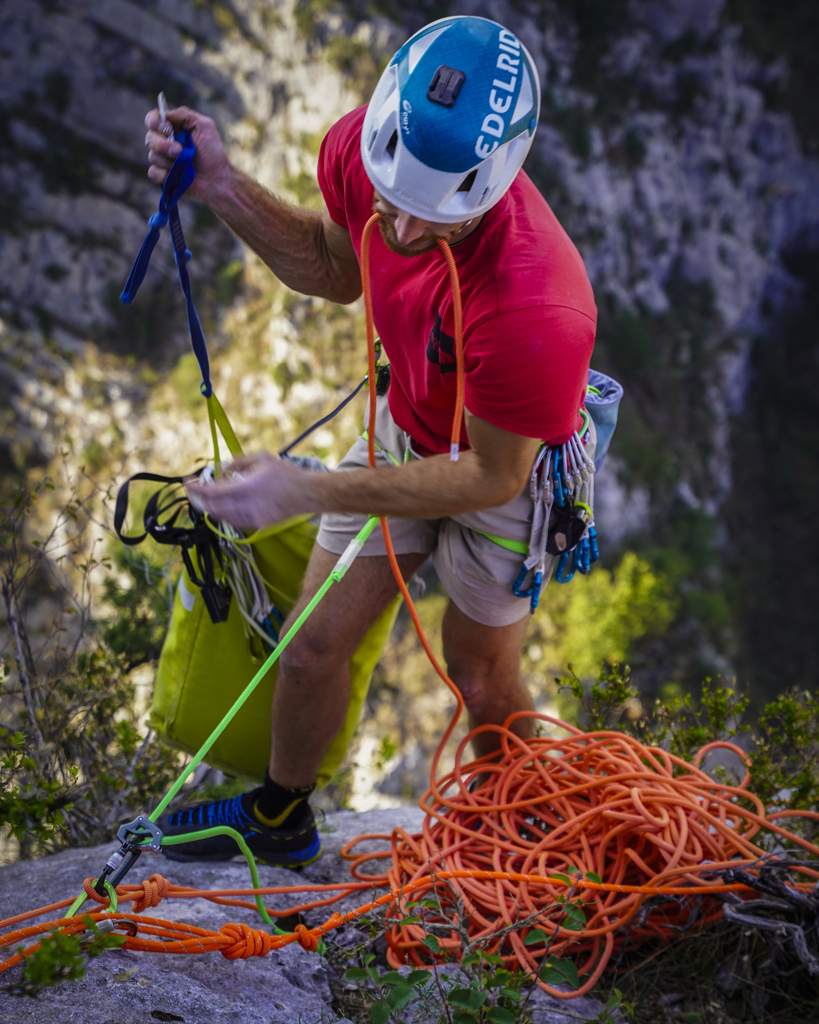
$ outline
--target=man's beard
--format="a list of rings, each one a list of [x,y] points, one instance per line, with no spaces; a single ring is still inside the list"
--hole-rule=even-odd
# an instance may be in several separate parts
[[[403,245],[398,242],[392,223],[382,215],[378,222],[378,226],[383,240],[388,249],[396,254],[407,257],[413,257],[425,254],[437,247],[437,241],[431,238],[427,245],[417,248]]]

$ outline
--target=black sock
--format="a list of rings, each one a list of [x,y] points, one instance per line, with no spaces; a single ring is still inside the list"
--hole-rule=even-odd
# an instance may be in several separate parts
[[[303,805],[315,789],[315,783],[307,787],[295,788],[284,787],[272,780],[268,772],[266,772],[264,785],[243,795],[243,808],[248,815],[255,818],[268,827],[275,828],[286,827],[298,819],[303,811]]]

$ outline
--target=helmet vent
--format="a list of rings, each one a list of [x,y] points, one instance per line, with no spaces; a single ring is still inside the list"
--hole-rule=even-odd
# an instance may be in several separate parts
[[[389,155],[390,159],[394,159],[396,149],[398,140],[398,134],[396,129],[392,134],[386,148],[386,153]]]
[[[447,107],[453,106],[466,76],[464,72],[442,64],[436,69],[429,86],[427,93],[427,98],[434,102]]]
[[[459,186],[457,190],[459,192],[469,192],[474,185],[477,173],[477,167],[468,174]]]

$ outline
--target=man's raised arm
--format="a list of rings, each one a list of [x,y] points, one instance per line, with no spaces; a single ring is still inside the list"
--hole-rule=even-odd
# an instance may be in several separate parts
[[[196,147],[194,166],[196,177],[188,193],[192,197],[205,202],[243,242],[257,254],[281,281],[294,290],[341,303],[353,302],[362,292],[358,262],[349,232],[333,222],[328,213],[297,208],[283,202],[260,184],[232,166],[225,151],[213,120],[185,107],[166,112],[173,130],[188,129]],[[161,133],[159,110],[152,110],[145,118],[150,180],[161,186],[181,147]]]

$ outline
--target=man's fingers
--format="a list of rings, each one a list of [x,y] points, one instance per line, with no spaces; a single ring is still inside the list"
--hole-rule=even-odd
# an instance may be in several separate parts
[[[231,501],[222,506],[218,499],[214,502],[211,495],[209,500],[196,500],[192,494],[190,498],[192,504],[201,512],[206,512],[212,520],[227,523],[238,529],[256,529],[259,524],[255,520],[252,510],[246,508],[244,504]]]
[[[172,161],[178,156],[182,148],[180,144],[176,141],[168,138],[157,131],[149,130],[146,135],[145,140],[145,145],[149,150],[150,153],[157,153],[167,158]]]
[[[245,502],[248,496],[249,487],[247,481],[234,481],[236,482],[210,484],[192,483],[186,485],[186,492],[198,507],[200,505],[210,512],[218,517],[223,513],[240,506]]]
[[[168,171],[154,166],[148,168],[147,176],[151,182],[157,185],[163,185],[168,175]]]
[[[201,121],[203,116],[185,106],[181,106],[171,110],[167,110],[166,115],[167,120],[173,125],[174,129],[182,129],[193,130]]]
[[[186,492],[192,505],[200,511],[205,511],[213,517],[220,520],[224,519],[236,524],[235,513],[241,509],[242,503],[233,496],[229,494],[220,493],[215,487],[192,484],[186,487]]]
[[[225,473],[237,472],[241,472],[258,467],[260,463],[270,461],[270,456],[266,453],[255,453],[253,454],[240,456],[234,459],[225,469]]]
[[[154,166],[165,171],[169,170],[173,166],[173,161],[155,153],[154,151],[149,151],[147,160],[150,166]]]

